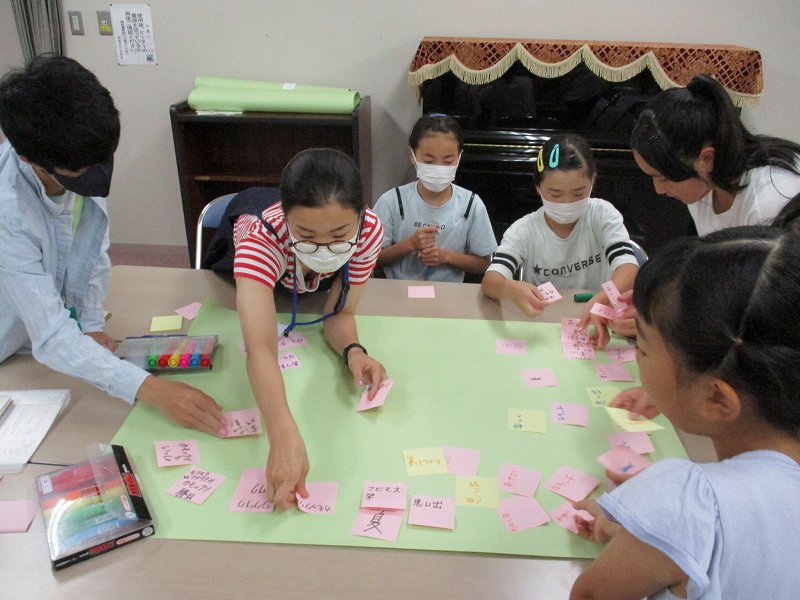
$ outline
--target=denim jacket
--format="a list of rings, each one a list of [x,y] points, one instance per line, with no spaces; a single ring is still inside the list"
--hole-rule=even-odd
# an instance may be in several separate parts
[[[5,141],[0,147],[0,362],[17,351],[31,351],[36,360],[59,372],[81,378],[112,395],[132,403],[147,372],[117,357],[82,332],[66,307],[74,307],[84,332],[102,331],[104,324],[103,302],[106,296],[110,271],[108,221],[105,198],[85,198],[83,212],[73,238],[71,210],[52,201],[47,195],[41,181],[29,165],[21,161],[9,142]]]

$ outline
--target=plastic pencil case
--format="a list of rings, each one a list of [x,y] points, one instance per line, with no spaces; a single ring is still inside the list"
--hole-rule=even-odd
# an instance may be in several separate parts
[[[121,342],[116,351],[116,355],[144,369],[154,372],[179,372],[193,370],[210,370],[213,365],[213,356],[218,344],[218,339],[217,335],[198,336],[176,335],[158,336],[127,337]]]

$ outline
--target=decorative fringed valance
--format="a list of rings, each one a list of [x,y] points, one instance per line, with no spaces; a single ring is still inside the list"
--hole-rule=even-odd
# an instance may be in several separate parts
[[[598,76],[610,82],[626,81],[648,68],[659,87],[665,89],[686,85],[696,74],[710,73],[727,89],[736,107],[750,107],[757,103],[763,88],[761,55],[757,50],[735,46],[553,40],[495,39],[443,37],[426,37],[421,40],[409,71],[409,84],[419,87],[424,81],[438,77],[449,71],[467,84],[484,84],[500,78],[517,60],[536,76],[551,78],[563,75],[582,63]]]

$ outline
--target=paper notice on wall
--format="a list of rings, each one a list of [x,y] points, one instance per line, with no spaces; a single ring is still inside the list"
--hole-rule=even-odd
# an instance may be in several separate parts
[[[113,30],[119,65],[157,65],[157,59],[150,6],[146,4],[110,4],[110,10]]]

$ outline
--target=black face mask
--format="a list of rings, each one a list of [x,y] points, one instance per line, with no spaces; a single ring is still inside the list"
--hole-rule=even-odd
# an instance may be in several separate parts
[[[113,169],[113,156],[108,161],[90,167],[82,174],[74,177],[53,173],[52,174],[55,179],[68,190],[80,195],[87,197],[105,197],[109,194]]]

